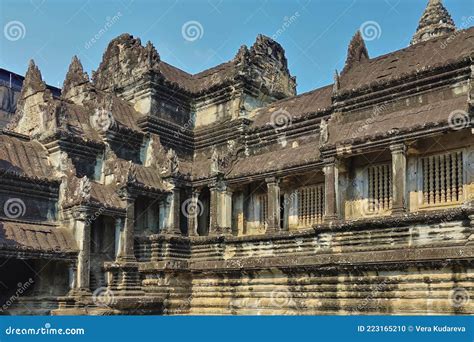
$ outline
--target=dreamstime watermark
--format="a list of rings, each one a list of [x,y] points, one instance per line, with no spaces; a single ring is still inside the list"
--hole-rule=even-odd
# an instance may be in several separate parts
[[[474,16],[470,16],[468,17],[464,17],[463,16],[462,21],[457,30],[456,30],[445,39],[441,42],[440,48],[443,50],[447,48],[449,44],[455,40],[459,35],[464,34],[466,33],[465,29],[469,28],[474,21]]]
[[[98,108],[100,109],[96,109],[94,114],[90,118],[91,125],[97,130],[104,133],[108,131],[110,127],[114,124],[115,120],[110,111],[102,108]]]
[[[468,292],[465,288],[459,287],[458,288],[454,288],[450,293],[449,297],[451,301],[453,307],[458,308],[460,308],[468,304],[470,300],[470,297]]]
[[[26,207],[24,201],[19,198],[11,198],[6,201],[5,202],[3,208],[5,216],[12,219],[16,219],[25,215],[26,211]]]
[[[17,41],[21,39],[24,39],[26,35],[26,28],[24,24],[20,21],[15,20],[9,22],[5,24],[4,29],[4,35],[7,40],[12,41]]]
[[[85,335],[85,329],[81,328],[53,328],[50,323],[45,323],[44,327],[34,328],[17,328],[10,326],[5,329],[5,334],[8,335]]]
[[[276,32],[270,37],[274,40],[277,40],[293,23],[298,19],[300,15],[298,11],[296,11],[293,15],[289,16],[290,17],[286,16],[283,19],[283,23],[280,28],[278,28]]]
[[[369,125],[373,124],[380,115],[387,110],[387,106],[386,104],[382,104],[380,105],[375,105],[373,108],[371,115],[366,119],[362,125],[358,125],[357,129],[352,133],[352,138],[356,137],[365,131],[369,128]]]
[[[182,25],[181,32],[184,39],[188,41],[193,42],[197,40],[202,38],[204,34],[204,29],[201,23],[197,21],[193,20],[187,22]]]
[[[273,290],[270,297],[272,305],[278,307],[283,308],[291,306],[294,306],[293,296],[292,296],[291,292],[287,290],[283,290],[279,289],[280,290]]]
[[[466,111],[462,110],[456,110],[452,112],[451,112],[448,119],[448,123],[451,129],[456,130],[460,130],[471,127],[471,120],[469,115]]]
[[[14,294],[7,299],[2,305],[0,308],[0,312],[6,311],[14,302],[18,300],[18,298],[26,292],[28,288],[32,287],[31,286],[34,282],[32,278],[30,278],[24,283],[19,283],[17,284],[17,288]]]
[[[380,292],[384,291],[384,290],[388,284],[387,283],[387,279],[384,279],[382,282],[378,283],[375,287],[365,299],[356,307],[350,310],[353,312],[358,313],[366,309],[371,302],[375,301],[377,297]]]
[[[181,210],[183,214],[186,218],[196,218],[197,216],[201,216],[204,210],[204,207],[202,202],[198,199],[189,198],[182,203]]]
[[[375,21],[366,21],[361,25],[359,29],[364,40],[368,41],[372,41],[380,38],[382,33],[382,29],[380,25]]]
[[[91,48],[93,44],[100,40],[103,35],[122,17],[122,14],[119,10],[114,16],[110,17],[110,16],[106,17],[106,21],[103,27],[88,41],[87,41],[84,46],[86,50],[87,49]]]
[[[278,132],[279,131],[284,130],[290,127],[292,123],[292,119],[291,115],[287,110],[280,108],[271,114],[270,123],[274,130]]]
[[[99,307],[108,307],[114,304],[115,302],[115,297],[113,291],[106,287],[98,287],[93,293],[92,297],[93,303]]]

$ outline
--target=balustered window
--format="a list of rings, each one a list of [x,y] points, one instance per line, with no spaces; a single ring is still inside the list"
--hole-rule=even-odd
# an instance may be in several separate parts
[[[382,164],[368,167],[368,211],[372,213],[384,212],[390,210],[392,206],[392,175],[391,164]]]
[[[322,223],[324,212],[324,184],[315,185],[302,187],[298,189],[298,226],[310,226],[314,224]]]
[[[263,226],[267,223],[267,219],[268,198],[266,192],[265,194],[261,194],[257,195],[257,198],[259,205],[258,217],[260,225]]]
[[[462,152],[454,152],[430,156],[421,159],[423,176],[423,204],[427,206],[436,206],[442,204],[456,203],[462,201],[463,191],[463,159]]]

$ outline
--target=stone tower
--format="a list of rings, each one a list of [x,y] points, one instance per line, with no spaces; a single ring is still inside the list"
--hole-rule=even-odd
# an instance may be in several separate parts
[[[452,33],[456,30],[454,22],[446,8],[443,5],[441,0],[430,0],[421,18],[416,32],[411,41],[411,45],[437,37]]]

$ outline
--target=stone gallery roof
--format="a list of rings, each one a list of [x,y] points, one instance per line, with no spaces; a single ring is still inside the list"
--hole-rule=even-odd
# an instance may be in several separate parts
[[[74,239],[70,231],[56,226],[49,226],[37,224],[30,224],[14,222],[0,222],[0,249],[19,252],[24,252],[73,253],[77,252],[77,247]]]
[[[117,192],[117,187],[114,185],[106,185],[99,183],[95,182],[91,182],[90,203],[98,205],[103,205],[108,208],[117,209],[126,209],[126,203],[119,196]]]
[[[310,164],[314,164],[320,160],[320,155],[318,146],[319,140],[319,135],[314,135],[292,142],[288,142],[285,147],[280,148],[260,154],[239,159],[226,176],[229,178],[234,178],[262,174],[274,171],[282,171],[287,169]]]
[[[307,115],[326,111],[332,108],[332,102],[331,98],[333,85],[329,85],[300,95],[274,102],[266,107],[255,110],[252,114],[254,120],[251,127],[259,127],[270,123],[273,113],[279,110],[285,111],[290,115],[292,119],[297,119]]]
[[[0,134],[0,172],[5,173],[23,176],[33,179],[53,179],[53,169],[48,160],[48,154],[45,148],[37,141],[24,139],[1,133]]]
[[[193,75],[188,73],[165,62],[160,62],[159,69],[165,78],[188,92],[198,94],[221,84],[227,80],[231,80],[236,74],[236,63],[234,60],[227,62]]]
[[[406,108],[395,110],[388,108],[381,107],[357,113],[350,113],[342,114],[342,118],[334,118],[330,120],[328,127],[328,141],[327,146],[347,143],[347,145],[372,139],[379,139],[430,128],[438,126],[448,126],[450,114],[455,111],[467,111],[467,99],[464,95],[453,99],[434,102],[419,106],[412,104],[407,105]]]
[[[474,27],[464,30],[460,30],[447,41],[448,37],[444,36],[431,39],[388,54],[371,59],[363,60],[359,63],[355,63],[348,71],[341,74],[340,81],[341,92],[367,87],[369,85],[382,84],[422,72],[431,70],[437,67],[446,66],[462,60],[469,59],[474,52]]]

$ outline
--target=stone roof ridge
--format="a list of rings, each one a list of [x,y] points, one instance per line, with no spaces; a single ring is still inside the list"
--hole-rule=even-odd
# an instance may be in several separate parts
[[[448,11],[444,6],[441,0],[430,0],[419,22],[418,28],[411,41],[411,45],[437,37],[452,33],[456,31],[456,26],[451,16]]]
[[[364,61],[369,60],[369,56],[364,39],[359,29],[353,37],[350,42],[348,48],[347,57],[344,68],[343,67],[342,74],[343,74],[353,67],[355,65]]]

